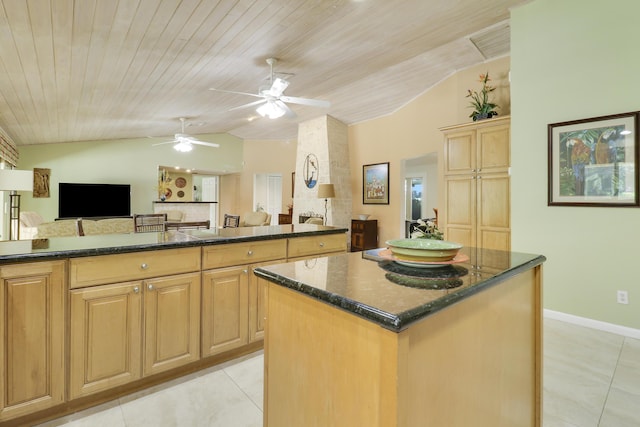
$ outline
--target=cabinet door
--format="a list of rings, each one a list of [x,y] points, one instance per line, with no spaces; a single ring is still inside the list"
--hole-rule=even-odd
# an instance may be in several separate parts
[[[100,286],[70,291],[70,398],[72,399],[104,390],[141,378],[141,350],[142,282],[128,282],[117,284]]]
[[[145,280],[144,285],[144,329],[145,333],[144,344],[144,363],[143,372],[145,376],[168,370],[199,359],[200,327],[200,273],[195,273],[185,274]]]
[[[265,289],[266,279],[256,276],[253,271],[256,268],[268,265],[286,262],[284,259],[265,263],[256,264],[250,265],[251,271],[249,278],[249,341],[251,342],[260,340],[264,338],[265,306]]]
[[[64,402],[64,292],[65,262],[61,261],[0,266],[0,276],[2,288],[0,295],[0,329],[3,335],[0,344],[0,420],[12,418],[59,404]]]
[[[494,249],[510,251],[510,177],[505,174],[497,174],[495,175],[486,175],[478,176],[477,183],[478,204],[477,219],[477,232],[478,246],[487,249]]]
[[[445,225],[444,232],[446,240],[457,242],[465,246],[476,246],[476,232],[475,228],[476,220],[476,177],[470,175],[462,176],[458,176],[448,177],[445,181],[445,199],[446,205],[445,216]]]
[[[486,173],[507,172],[510,164],[510,124],[506,124],[484,127],[478,129],[476,138],[477,170],[478,173]]]
[[[249,266],[238,266],[211,270],[203,273],[202,299],[202,357],[209,356],[240,347],[248,343],[248,273]]]
[[[475,172],[476,166],[476,129],[466,130],[449,133],[445,135],[444,154],[444,175],[459,174],[469,174]]]

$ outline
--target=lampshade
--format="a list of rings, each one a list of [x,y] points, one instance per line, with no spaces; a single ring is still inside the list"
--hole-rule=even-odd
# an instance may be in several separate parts
[[[318,187],[318,193],[317,197],[326,199],[335,197],[335,192],[334,185],[332,184],[319,184]]]
[[[0,191],[33,191],[33,171],[9,169],[0,169]]]
[[[268,117],[271,119],[275,119],[280,117],[285,114],[285,110],[279,105],[274,101],[268,101],[255,110],[263,117]]]
[[[193,148],[191,144],[183,141],[179,141],[173,148],[177,151],[182,152],[188,152],[192,150]]]

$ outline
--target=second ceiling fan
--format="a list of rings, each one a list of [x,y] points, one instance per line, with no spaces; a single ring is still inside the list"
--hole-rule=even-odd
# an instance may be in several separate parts
[[[270,84],[268,87],[260,88],[257,94],[245,92],[240,92],[211,88],[210,90],[221,92],[244,95],[261,98],[262,99],[233,108],[232,107],[229,111],[258,106],[256,110],[261,116],[273,119],[278,118],[284,115],[291,118],[296,117],[296,114],[290,109],[286,103],[297,104],[315,107],[326,108],[330,108],[330,102],[321,100],[289,96],[284,95],[284,90],[290,85],[288,81],[280,77],[274,78],[273,66],[278,61],[274,58],[268,58],[266,61],[270,68]]]

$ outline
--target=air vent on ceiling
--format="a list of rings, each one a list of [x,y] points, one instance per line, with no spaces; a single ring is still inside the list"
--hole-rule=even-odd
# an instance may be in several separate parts
[[[509,54],[510,50],[510,26],[508,21],[504,21],[495,25],[485,29],[471,36],[470,40],[486,60]]]

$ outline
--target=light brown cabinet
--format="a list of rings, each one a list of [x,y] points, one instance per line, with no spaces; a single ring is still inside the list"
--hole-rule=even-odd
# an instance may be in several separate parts
[[[74,290],[70,292],[70,397],[72,399],[104,390],[141,378],[142,373],[141,362],[142,340],[142,309],[143,281],[138,281]]]
[[[64,294],[66,270],[64,261],[54,261],[0,266],[0,277],[2,288],[0,295],[0,328],[2,335],[0,342],[0,421],[9,419],[54,406],[64,402],[65,384],[64,318],[65,306]]]
[[[120,254],[76,259],[71,260],[71,271],[78,273],[75,277],[86,277],[87,283],[101,283],[127,276],[127,266],[131,277],[148,276],[162,268],[154,258],[159,252],[161,260],[169,253],[173,256],[172,263],[181,262],[182,268],[197,269],[193,272],[156,277],[148,277],[138,280],[79,288],[70,291],[70,398],[72,399],[108,389],[198,360],[200,356],[200,247],[176,250],[143,252],[129,256],[136,261],[127,263],[116,269],[111,268],[115,260],[122,259]]]
[[[203,268],[211,268],[203,272],[202,305],[202,358],[242,347],[250,342],[262,340],[264,316],[264,300],[262,283],[253,273],[253,269],[260,265],[285,261],[287,253],[287,239],[241,243],[207,247],[203,248]]]
[[[203,273],[202,300],[202,357],[210,356],[244,346],[248,343],[248,266],[236,266],[207,271]]]
[[[449,127],[441,129],[444,133],[445,210],[443,217],[445,238],[467,246],[510,251],[510,133],[509,116],[470,124]]]

